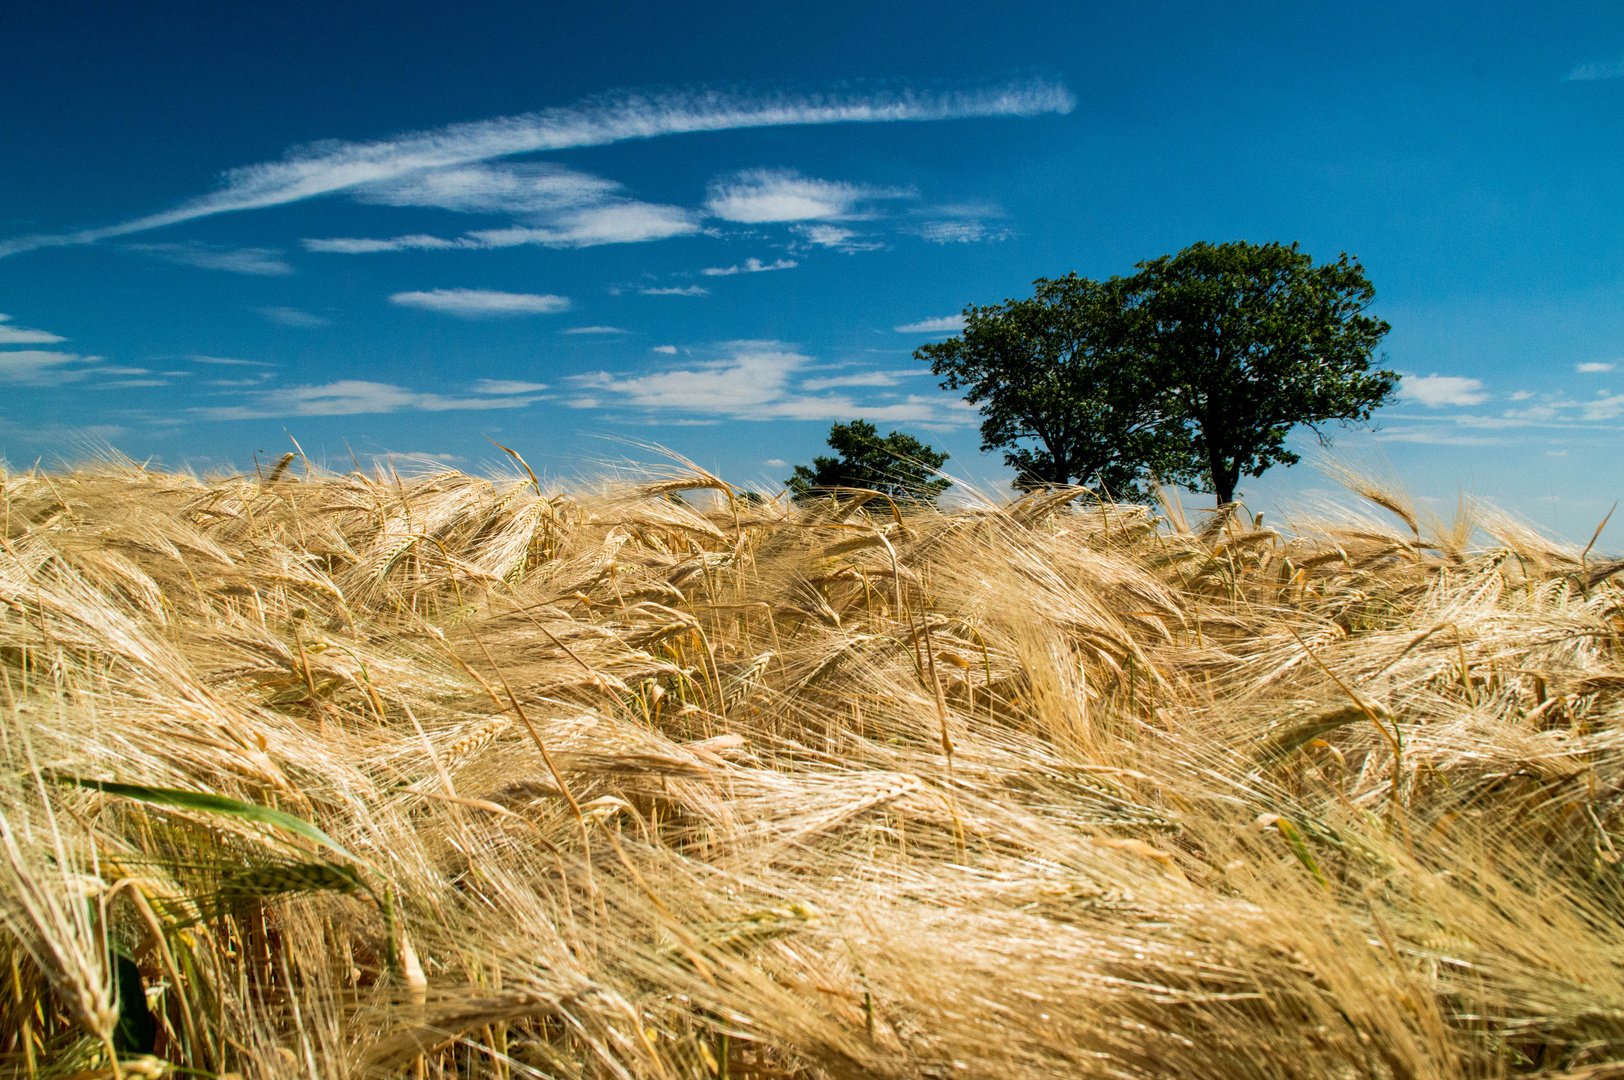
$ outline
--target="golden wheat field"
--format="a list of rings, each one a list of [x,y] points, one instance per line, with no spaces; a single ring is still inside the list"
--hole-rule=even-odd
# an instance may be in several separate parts
[[[0,1054],[14,1076],[755,1078],[1342,1077],[1624,1076],[1624,888],[1624,566],[1549,540],[1493,509],[1464,502],[1450,523],[1419,515],[1399,489],[1344,474],[1357,508],[1263,525],[1238,507],[1202,517],[1105,504],[1079,488],[943,511],[858,497],[796,505],[747,495],[696,469],[553,491],[524,473],[493,481],[453,472],[339,476],[287,458],[264,475],[206,481],[120,462],[3,474],[5,529],[0,565],[0,911]]]

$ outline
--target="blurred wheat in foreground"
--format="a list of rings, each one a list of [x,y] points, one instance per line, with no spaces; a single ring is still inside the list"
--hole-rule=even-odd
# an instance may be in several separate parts
[[[0,1054],[12,1075],[321,1077],[1385,1077],[1620,1076],[1624,1059],[1624,595],[1613,563],[1553,543],[1486,508],[1464,505],[1452,526],[1427,521],[1399,494],[1347,476],[1367,508],[1273,532],[1237,508],[1197,521],[1101,503],[1077,488],[945,513],[852,498],[793,506],[746,496],[702,472],[557,495],[528,479],[330,475],[287,461],[266,476],[208,482],[121,465],[3,475],[5,529],[0,564],[0,913]]]

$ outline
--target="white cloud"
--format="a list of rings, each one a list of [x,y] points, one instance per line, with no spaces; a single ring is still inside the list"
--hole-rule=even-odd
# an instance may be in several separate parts
[[[196,408],[191,411],[205,419],[232,420],[285,416],[324,416],[423,411],[510,409],[527,406],[539,398],[522,394],[467,398],[449,398],[434,394],[416,392],[396,385],[358,380],[343,380],[319,386],[300,386],[263,391],[249,395],[248,401],[242,405]]]
[[[943,220],[922,223],[913,231],[927,241],[940,244],[969,243],[1007,238],[1007,230],[992,230],[983,222],[976,220]]]
[[[916,372],[903,373],[884,371],[872,371],[849,375],[805,380],[801,384],[802,389],[809,392],[815,392],[829,388],[866,386],[891,387],[897,385],[898,374],[911,375]]]
[[[885,246],[884,242],[867,238],[853,230],[839,226],[824,224],[802,224],[794,227],[795,232],[808,242],[815,245],[832,248],[850,254],[862,251],[878,250]]]
[[[651,351],[664,354],[675,355],[678,351],[676,346],[672,345],[660,345],[652,348]]]
[[[151,255],[169,262],[196,267],[259,276],[282,276],[294,274],[294,268],[281,257],[283,253],[277,249],[252,247],[244,248],[232,248],[193,242],[183,243],[141,244],[124,244],[125,249]]]
[[[1504,444],[1504,439],[1488,436],[1459,434],[1433,427],[1409,426],[1408,427],[1380,428],[1375,433],[1375,438],[1382,441],[1434,445],[1485,446]]]
[[[632,332],[618,327],[593,325],[569,328],[561,331],[562,334],[571,335],[624,335]]]
[[[1001,226],[990,225],[989,221],[1004,218],[1005,214],[1001,207],[993,204],[946,204],[919,208],[911,212],[918,220],[916,224],[903,230],[914,234],[929,242],[944,244],[1003,240],[1010,236],[1010,230]]]
[[[1581,373],[1599,373],[1610,372],[1614,370],[1616,364],[1609,362],[1587,362],[1576,364],[1575,370]]]
[[[1400,387],[1400,397],[1416,401],[1430,408],[1478,404],[1488,400],[1490,396],[1483,388],[1483,383],[1479,380],[1465,377],[1432,375],[1423,377],[1413,376],[1403,376]]]
[[[912,192],[806,177],[791,169],[756,169],[739,172],[730,177],[713,181],[709,188],[706,208],[712,216],[739,223],[771,223],[844,218],[853,216],[859,204],[869,201],[910,197]]]
[[[463,248],[477,248],[485,246],[465,239],[449,240],[424,234],[414,234],[384,239],[351,238],[305,239],[302,243],[307,250],[314,252],[348,254],[363,254],[412,250],[449,250]]]
[[[773,468],[783,468],[788,466],[788,462],[776,458],[767,460],[762,462],[763,465]]]
[[[305,312],[296,308],[271,306],[258,308],[259,313],[268,320],[285,326],[303,328],[320,328],[332,325],[331,319]]]
[[[704,276],[730,276],[742,273],[755,273],[796,268],[799,262],[789,259],[779,259],[770,264],[765,264],[759,259],[751,257],[742,266],[736,264],[726,268],[707,268],[700,271]]]
[[[24,329],[2,325],[11,320],[11,316],[0,313],[0,344],[55,344],[67,339],[45,331]]]
[[[421,308],[466,318],[498,317],[555,313],[568,310],[571,305],[569,298],[548,294],[524,294],[485,290],[460,288],[395,293],[389,297],[389,302],[402,306]]]
[[[1614,394],[1603,391],[1596,399],[1584,403],[1582,415],[1584,420],[1591,421],[1615,420],[1624,415],[1624,394]]]
[[[774,342],[738,342],[728,358],[700,364],[696,369],[675,370],[634,377],[617,377],[604,372],[571,377],[581,388],[612,393],[638,407],[711,412],[726,412],[764,404],[784,398],[792,373],[810,361],[809,357],[779,348]]]
[[[1509,395],[1511,401],[1522,401],[1530,399],[1535,396],[1533,392],[1525,390],[1520,390]]]
[[[211,365],[238,366],[276,367],[277,365],[265,362],[193,354],[185,358],[195,362]]]
[[[90,376],[93,370],[75,365],[97,361],[98,357],[42,350],[0,351],[0,382],[33,386],[52,386],[82,381]]]
[[[684,208],[625,200],[621,200],[555,215],[541,224],[515,225],[498,229],[475,230],[453,240],[420,233],[384,239],[354,238],[308,239],[302,242],[309,251],[329,253],[360,254],[414,250],[485,250],[530,245],[560,248],[571,248],[651,241],[695,233],[701,228],[696,214]]]
[[[911,395],[900,401],[861,403],[846,395],[810,393],[806,384],[796,385],[800,371],[813,362],[811,358],[770,341],[720,345],[720,357],[687,367],[633,375],[599,372],[569,377],[584,395],[566,403],[577,408],[620,406],[661,413],[683,413],[748,420],[813,420],[846,419],[859,416],[878,421],[910,421],[953,426],[973,419],[976,410],[962,402]]]
[[[93,425],[80,427],[58,424],[46,424],[36,428],[20,427],[0,417],[0,429],[8,438],[31,442],[48,444],[59,447],[109,441],[127,434],[128,428],[117,425]]]
[[[64,234],[27,236],[0,242],[0,257],[43,247],[91,243],[212,215],[276,206],[338,192],[367,188],[378,198],[394,183],[415,174],[512,156],[667,135],[758,127],[855,122],[915,121],[1070,112],[1076,100],[1064,86],[1052,81],[1028,81],[954,91],[904,90],[875,93],[838,92],[814,96],[782,95],[747,96],[717,91],[599,97],[576,105],[522,115],[468,123],[366,143],[324,142],[292,150],[281,160],[228,170],[217,190],[165,211],[110,226]]]
[[[929,318],[915,322],[894,327],[895,332],[915,334],[949,334],[956,333],[964,329],[965,317],[961,314]]]
[[[622,187],[616,182],[549,163],[538,162],[513,165],[470,164],[420,170],[358,186],[353,193],[357,201],[403,207],[434,207],[458,212],[518,215],[551,213],[563,209],[596,204],[616,195]]]
[[[643,287],[638,290],[640,294],[654,296],[666,295],[671,296],[700,296],[709,295],[709,289],[696,285],[684,287]]]
[[[1624,78],[1624,57],[1608,61],[1596,61],[1580,64],[1573,68],[1566,77],[1566,81],[1578,81],[1607,80]]]
[[[474,389],[478,394],[499,395],[534,393],[548,389],[547,384],[508,380],[480,379],[474,385]]]

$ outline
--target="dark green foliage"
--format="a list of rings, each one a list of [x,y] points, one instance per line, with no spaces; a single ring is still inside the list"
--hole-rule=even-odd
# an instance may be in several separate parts
[[[933,474],[949,457],[910,435],[894,431],[882,439],[874,425],[860,419],[847,424],[833,424],[827,441],[840,457],[818,456],[812,466],[796,465],[795,475],[784,482],[797,500],[839,488],[856,488],[879,491],[893,498],[931,502],[952,483]]]
[[[1169,436],[1182,444],[1186,471],[1200,476],[1205,490],[1216,492],[1220,503],[1232,501],[1240,475],[1259,476],[1275,463],[1294,464],[1300,459],[1283,445],[1291,428],[1305,423],[1328,445],[1325,422],[1363,422],[1393,395],[1399,378],[1393,371],[1370,371],[1370,357],[1390,325],[1365,313],[1375,294],[1359,263],[1343,253],[1337,261],[1314,267],[1312,257],[1293,245],[1234,243],[1196,243],[1178,254],[1144,262],[1131,282],[1141,297],[1140,349],[1154,365],[1154,377],[1171,418]]]
[[[965,310],[966,328],[959,337],[915,351],[949,389],[967,389],[966,400],[981,406],[983,450],[1003,449],[1023,488],[1075,482],[1102,489],[1119,500],[1145,500],[1150,478],[1216,492],[1220,502],[1231,502],[1240,475],[1259,476],[1272,465],[1300,460],[1284,446],[1290,429],[1305,423],[1326,443],[1325,422],[1361,423],[1391,398],[1399,377],[1392,371],[1370,371],[1370,358],[1389,325],[1364,313],[1375,295],[1358,262],[1345,255],[1320,267],[1292,244],[1195,243],[1177,255],[1142,262],[1135,276],[1098,282],[1076,276],[1037,280],[1033,298]]]
[[[147,1002],[144,983],[137,962],[120,953],[115,953],[113,959],[115,963],[118,1018],[114,1033],[114,1047],[118,1052],[142,1055],[151,1054],[155,1048],[158,1026]]]
[[[1100,283],[1072,274],[1058,280],[1038,279],[1034,298],[965,310],[966,327],[959,337],[920,348],[914,356],[930,362],[944,389],[965,390],[966,401],[982,406],[982,450],[1005,449],[1004,462],[1018,471],[1016,486],[1025,489],[1076,483],[1098,488],[1125,502],[1147,499],[1146,477],[1177,478],[1184,456],[1172,438],[1164,401],[1157,394],[1137,337],[1137,299],[1130,282],[1118,277]]]

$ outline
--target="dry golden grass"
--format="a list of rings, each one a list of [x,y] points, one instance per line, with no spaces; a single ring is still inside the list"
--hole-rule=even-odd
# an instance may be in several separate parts
[[[951,512],[753,501],[701,473],[553,494],[528,479],[325,475],[294,460],[261,477],[206,482],[119,464],[3,475],[5,528],[0,564],[0,912],[0,1054],[16,1075],[114,1076],[109,1052],[151,1041],[155,1058],[125,1056],[118,1073],[267,1076],[716,1077],[1607,1077],[1624,1056],[1624,814],[1624,598],[1614,564],[1554,543],[1481,506],[1432,522],[1396,490],[1349,477],[1371,506],[1274,531],[1237,512],[1169,524],[1073,490]],[[143,986],[157,1034],[119,1032]]]

